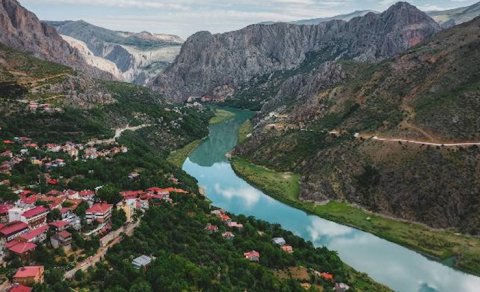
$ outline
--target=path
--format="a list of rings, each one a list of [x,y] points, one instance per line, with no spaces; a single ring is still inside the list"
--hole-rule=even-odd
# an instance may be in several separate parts
[[[96,263],[101,261],[107,252],[109,248],[113,246],[121,241],[123,237],[122,236],[118,236],[105,246],[99,248],[96,254],[92,256],[77,264],[76,267],[68,271],[64,275],[64,279],[69,279],[73,277],[78,270],[86,271],[90,267],[95,265]],[[134,230],[140,223],[140,221],[136,222],[127,226],[124,232],[127,236],[131,236]]]
[[[355,137],[358,138],[371,139],[379,141],[392,142],[399,142],[417,144],[422,145],[437,146],[452,147],[473,146],[480,146],[480,142],[469,142],[447,143],[438,143],[425,141],[415,140],[396,138],[388,138],[375,136],[371,136],[363,134],[355,134]]]
[[[143,128],[150,126],[152,125],[150,124],[142,124],[142,125],[130,127],[129,125],[123,128],[119,128],[115,129],[115,134],[113,138],[100,140],[94,140],[89,142],[93,142],[95,144],[111,144],[115,142],[118,138],[120,138],[123,133],[124,132],[128,130],[132,131],[136,131]]]

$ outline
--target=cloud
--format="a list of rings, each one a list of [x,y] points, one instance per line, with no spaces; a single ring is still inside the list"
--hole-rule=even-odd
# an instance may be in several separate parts
[[[223,188],[217,183],[214,187],[215,192],[228,199],[231,200],[235,198],[241,199],[248,208],[258,203],[261,197],[261,193],[257,190],[252,187],[247,185],[241,188]]]

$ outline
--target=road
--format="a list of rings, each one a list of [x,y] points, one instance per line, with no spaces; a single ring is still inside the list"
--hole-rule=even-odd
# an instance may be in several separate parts
[[[457,147],[480,146],[480,142],[469,142],[447,143],[438,143],[425,141],[415,140],[406,139],[394,138],[387,138],[375,136],[355,135],[355,137],[359,138],[370,139],[379,141],[392,142],[396,142],[409,143],[423,145],[435,146],[452,147]]]
[[[89,141],[98,145],[101,144],[111,144],[115,143],[118,138],[120,138],[123,133],[124,132],[128,130],[132,131],[136,131],[143,128],[151,126],[150,124],[143,124],[141,125],[132,127],[127,125],[126,127],[120,128],[115,129],[115,134],[113,138],[101,140],[97,140]]]
[[[86,271],[90,267],[95,265],[96,263],[101,261],[107,252],[109,248],[120,242],[122,240],[122,236],[120,235],[114,239],[107,245],[99,248],[96,254],[92,256],[77,264],[76,267],[66,272],[64,276],[65,279],[69,279],[73,277],[78,270]],[[136,222],[127,226],[124,232],[127,236],[131,236],[134,230],[140,223],[140,221]]]

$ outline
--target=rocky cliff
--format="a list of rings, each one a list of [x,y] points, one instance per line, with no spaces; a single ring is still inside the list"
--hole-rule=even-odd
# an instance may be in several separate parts
[[[217,88],[228,87],[235,91],[254,77],[265,75],[284,70],[291,70],[300,66],[310,55],[315,54],[325,61],[340,59],[354,59],[364,61],[378,61],[395,55],[421,42],[439,30],[439,25],[421,11],[407,3],[400,2],[381,14],[369,13],[362,17],[355,18],[348,22],[336,20],[315,25],[300,25],[280,23],[271,25],[253,25],[237,31],[213,35],[207,32],[199,32],[186,41],[174,63],[162,74],[152,82],[151,86],[177,101],[183,100],[191,96],[213,95]]]
[[[478,115],[480,108],[480,40],[480,17],[472,21],[437,34],[431,40],[379,65],[340,60],[327,71],[321,70],[322,65],[305,81],[300,75],[291,77],[289,82],[273,93],[276,97],[264,106],[264,111],[257,117],[253,136],[236,149],[236,153],[260,164],[283,170],[292,170],[302,174],[301,198],[309,200],[342,200],[360,205],[374,211],[443,228],[453,227],[466,233],[479,234],[480,213],[479,148],[475,146],[448,147],[443,145],[449,142],[480,142],[480,125]],[[430,142],[438,144],[433,146],[393,141],[376,141],[373,136]],[[312,76],[316,76],[318,82],[312,82]],[[293,94],[293,101],[287,98]]]
[[[84,42],[95,57],[104,59],[107,62],[95,62],[101,70],[110,70],[109,62],[113,63],[121,73],[123,80],[140,84],[145,84],[164,70],[168,65],[172,63],[180,50],[181,45],[184,41],[179,37],[174,35],[160,34],[155,34],[147,32],[134,33],[128,32],[113,31],[90,24],[84,21],[71,21],[53,22],[45,22],[55,27],[60,34],[66,36],[65,39],[72,44],[79,41]],[[91,58],[87,54],[85,58]]]
[[[0,4],[0,42],[15,49],[31,53],[35,56],[46,60],[59,63],[88,73],[101,78],[112,79],[111,75],[88,65],[78,50],[74,48],[61,38],[54,28],[40,22],[38,18],[34,14],[23,7],[15,0],[2,0]]]

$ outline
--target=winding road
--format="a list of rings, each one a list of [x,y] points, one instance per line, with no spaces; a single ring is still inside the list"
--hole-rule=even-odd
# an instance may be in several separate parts
[[[425,141],[415,140],[396,138],[388,138],[375,136],[371,136],[357,133],[355,136],[357,138],[370,139],[378,141],[392,142],[396,142],[409,143],[423,145],[435,146],[452,147],[457,147],[480,146],[480,142],[468,142],[446,143],[438,143]]]

